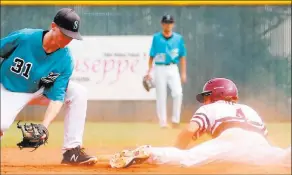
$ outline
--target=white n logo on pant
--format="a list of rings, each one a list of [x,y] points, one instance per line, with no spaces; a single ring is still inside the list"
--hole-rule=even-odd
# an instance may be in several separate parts
[[[73,154],[70,160],[70,161],[75,160],[73,161],[77,162],[78,156],[75,156],[75,154]]]

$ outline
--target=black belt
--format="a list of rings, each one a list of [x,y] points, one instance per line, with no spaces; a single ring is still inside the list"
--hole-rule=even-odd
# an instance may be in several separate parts
[[[162,66],[167,66],[175,64],[176,63],[168,63],[166,64],[157,64],[155,65]]]

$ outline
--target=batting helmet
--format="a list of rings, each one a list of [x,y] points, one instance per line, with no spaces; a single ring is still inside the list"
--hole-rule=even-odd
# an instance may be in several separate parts
[[[212,102],[214,102],[220,100],[224,100],[228,99],[237,100],[238,96],[238,90],[235,84],[235,83],[228,79],[224,78],[214,78],[206,82],[203,88],[203,92],[197,94],[196,99],[201,103],[205,102],[204,101],[204,96],[209,96]]]

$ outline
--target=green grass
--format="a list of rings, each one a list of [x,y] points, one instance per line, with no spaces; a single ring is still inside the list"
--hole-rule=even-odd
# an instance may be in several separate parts
[[[115,123],[93,122],[87,122],[85,127],[84,138],[83,137],[85,147],[107,148],[122,147],[133,147],[138,145],[149,144],[156,146],[168,146],[172,145],[176,137],[180,130],[175,130],[171,129],[165,130],[161,130],[158,126],[158,124],[150,123]],[[291,123],[269,123],[267,125],[269,132],[269,140],[275,145],[282,147],[288,147],[291,143]],[[63,143],[63,137],[64,129],[63,122],[54,122],[49,128],[50,133],[49,144],[45,147],[54,148],[60,148]],[[21,131],[17,128],[15,122],[5,134],[1,141],[1,147],[7,147],[12,148],[16,147],[16,143],[20,141],[22,137]],[[199,143],[210,138],[208,136],[204,136],[197,142]]]

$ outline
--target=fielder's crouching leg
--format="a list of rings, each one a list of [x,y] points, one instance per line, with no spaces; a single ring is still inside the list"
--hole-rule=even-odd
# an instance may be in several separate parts
[[[70,81],[68,87],[65,101],[66,107],[66,114],[64,124],[64,149],[73,148],[82,145],[82,141],[85,123],[86,118],[87,104],[87,89],[81,85],[77,83]]]
[[[178,124],[180,123],[181,107],[183,98],[183,94],[181,89],[179,90],[177,91],[179,92],[174,92],[172,93],[173,103],[172,119],[172,123],[174,124]]]
[[[94,156],[91,156],[85,153],[82,147],[82,143],[85,123],[86,118],[87,104],[87,89],[79,84],[71,81],[68,86],[65,102],[66,106],[66,114],[64,124],[64,138],[63,153],[63,157],[62,164],[85,164],[92,165],[96,163],[98,159]]]

